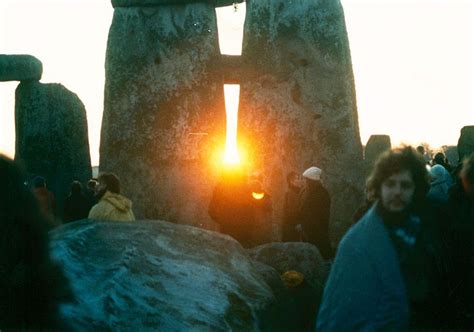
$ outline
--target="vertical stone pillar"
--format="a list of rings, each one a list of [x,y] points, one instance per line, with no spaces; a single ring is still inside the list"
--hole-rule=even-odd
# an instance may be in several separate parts
[[[248,0],[247,5],[247,15],[245,25],[242,58],[246,72],[242,77],[239,116],[239,138],[246,146],[251,156],[252,168],[265,173],[265,184],[273,199],[274,219],[280,221],[282,217],[283,202],[286,189],[286,173],[292,170],[300,172],[314,164],[323,170],[323,182],[330,192],[332,200],[331,216],[331,234],[336,243],[350,224],[351,217],[362,198],[363,169],[362,164],[362,147],[360,142],[353,75],[349,48],[342,7],[339,1],[329,0],[302,0],[298,1],[276,0]]]
[[[49,188],[54,194],[56,198],[58,213],[61,218],[62,215],[64,198],[69,194],[71,181],[77,180],[85,183],[92,177],[88,135],[87,121],[85,107],[77,95],[73,93],[60,84],[45,84],[35,81],[24,81],[19,84],[16,90],[15,116],[16,126],[16,144],[15,159],[23,163],[26,169],[31,176],[39,175],[45,177]]]
[[[100,170],[114,172],[121,178],[124,194],[133,201],[135,212],[138,218],[162,219],[182,223],[198,225],[211,225],[207,211],[216,172],[212,165],[214,152],[225,143],[225,113],[222,76],[217,69],[220,58],[214,5],[205,3],[172,4],[168,1],[156,0],[141,4],[137,1],[114,1],[115,10],[107,44],[105,97],[100,150]]]
[[[457,148],[458,150],[459,162],[463,162],[461,161],[466,157],[467,157],[472,153],[474,153],[474,126],[464,126],[461,130],[460,136],[458,142]]]
[[[365,147],[364,155],[364,159],[366,176],[370,174],[372,170],[375,163],[380,155],[384,152],[391,149],[391,141],[389,135],[371,135]]]

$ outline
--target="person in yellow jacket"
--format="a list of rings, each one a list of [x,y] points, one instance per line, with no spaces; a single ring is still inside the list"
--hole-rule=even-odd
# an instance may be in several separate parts
[[[134,221],[135,217],[132,208],[132,202],[128,199],[120,194],[120,182],[117,176],[112,173],[102,173],[98,179],[98,184],[96,188],[96,195],[99,200],[97,204],[93,206],[88,216],[89,219],[118,221]]]

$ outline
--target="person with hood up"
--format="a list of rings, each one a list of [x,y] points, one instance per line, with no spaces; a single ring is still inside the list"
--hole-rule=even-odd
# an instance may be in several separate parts
[[[314,166],[309,168],[302,174],[305,181],[304,186],[300,195],[300,201],[299,208],[301,227],[297,227],[302,231],[304,241],[316,245],[324,259],[329,259],[333,257],[333,251],[330,244],[329,235],[330,208],[331,202],[329,192],[322,186],[321,179],[322,170]]]
[[[430,168],[429,173],[431,181],[431,186],[429,191],[427,195],[428,199],[429,199],[435,203],[447,203],[449,196],[449,191],[453,183],[451,176],[447,170],[441,164],[436,164]]]
[[[132,202],[128,199],[120,194],[120,182],[117,176],[112,173],[103,173],[98,177],[98,182],[96,194],[99,201],[91,210],[88,217],[90,219],[118,221],[134,221],[135,217],[132,208]]]

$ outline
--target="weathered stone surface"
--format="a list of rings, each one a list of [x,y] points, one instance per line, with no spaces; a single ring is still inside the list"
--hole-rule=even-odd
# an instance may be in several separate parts
[[[213,227],[207,211],[216,174],[211,157],[225,143],[225,114],[222,76],[213,69],[220,59],[215,11],[211,4],[190,4],[143,8],[138,7],[116,8],[109,34],[106,62],[105,106],[102,125],[100,156],[100,171],[113,171],[121,178],[125,195],[134,201],[134,208],[137,218],[162,219],[184,223]]]
[[[303,274],[308,282],[317,292],[316,296],[321,296],[328,273],[328,268],[316,246],[307,243],[293,242],[285,243],[273,243],[260,246],[247,250],[250,256],[257,261],[265,264],[274,268],[280,275],[291,270],[297,271]]]
[[[78,96],[59,84],[42,84],[38,82],[21,82],[16,89],[15,117],[16,121],[16,148],[15,159],[22,162],[31,176],[40,175],[46,178],[50,190],[55,194],[58,211],[61,214],[64,199],[70,190],[70,184],[74,179],[85,183],[91,176],[91,166],[89,150],[87,121],[85,108]]]
[[[260,269],[259,271],[267,282],[271,287],[277,299],[277,312],[281,313],[277,318],[278,324],[282,331],[309,331],[313,329],[317,314],[320,304],[325,283],[328,275],[329,269],[316,247],[307,243],[273,243],[264,245],[248,250],[251,257],[257,261],[273,268],[281,275],[288,271],[296,271],[303,274],[305,281],[297,287],[293,288],[281,287],[272,274],[268,270]]]
[[[42,75],[42,70],[43,70],[41,61],[33,56],[29,55],[8,55],[0,54],[0,81],[11,81],[40,80]]]
[[[365,147],[364,159],[365,165],[366,175],[370,174],[375,163],[380,155],[384,152],[391,149],[391,141],[389,135],[371,135]]]
[[[51,232],[52,240],[51,246],[53,258],[61,263],[76,298],[74,302],[61,305],[61,317],[75,330],[194,331],[254,331],[263,330],[274,331],[279,329],[271,325],[276,317],[270,316],[275,299],[270,289],[254,268],[254,264],[240,245],[229,237],[196,228],[159,221],[140,221],[131,223],[115,222],[101,222],[86,220],[63,226]]]
[[[443,150],[444,153],[450,164],[450,165],[455,166],[458,164],[459,160],[459,158],[457,146],[446,146]]]
[[[153,7],[167,5],[178,5],[198,3],[205,3],[210,4],[215,7],[229,6],[235,3],[240,3],[244,0],[229,1],[231,0],[112,0],[112,4],[114,8],[121,7]]]
[[[331,234],[336,243],[349,226],[352,214],[360,203],[363,183],[362,147],[360,142],[352,67],[342,7],[339,1],[308,1],[262,0],[247,2],[247,15],[244,30],[242,62],[247,74],[242,78],[239,115],[239,138],[249,152],[251,167],[266,174],[265,187],[272,196],[274,205],[274,219],[278,221],[282,218],[283,201],[286,188],[286,174],[293,169],[300,172],[314,164],[323,170],[323,181],[332,197],[331,218]]]
[[[474,126],[466,126],[461,129],[461,133],[459,138],[457,147],[458,149],[459,160],[462,161],[464,157],[466,157],[470,155],[470,154],[474,152]]]

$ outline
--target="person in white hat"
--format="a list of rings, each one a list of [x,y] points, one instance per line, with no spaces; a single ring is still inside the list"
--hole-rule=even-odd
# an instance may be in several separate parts
[[[330,206],[331,202],[329,192],[322,186],[321,179],[322,170],[317,167],[313,166],[304,171],[302,175],[305,181],[303,189],[300,196],[300,202],[299,209],[301,224],[299,228],[302,232],[304,241],[311,243],[317,246],[323,258],[328,259],[333,258],[333,251],[330,244],[329,237],[329,230]]]

